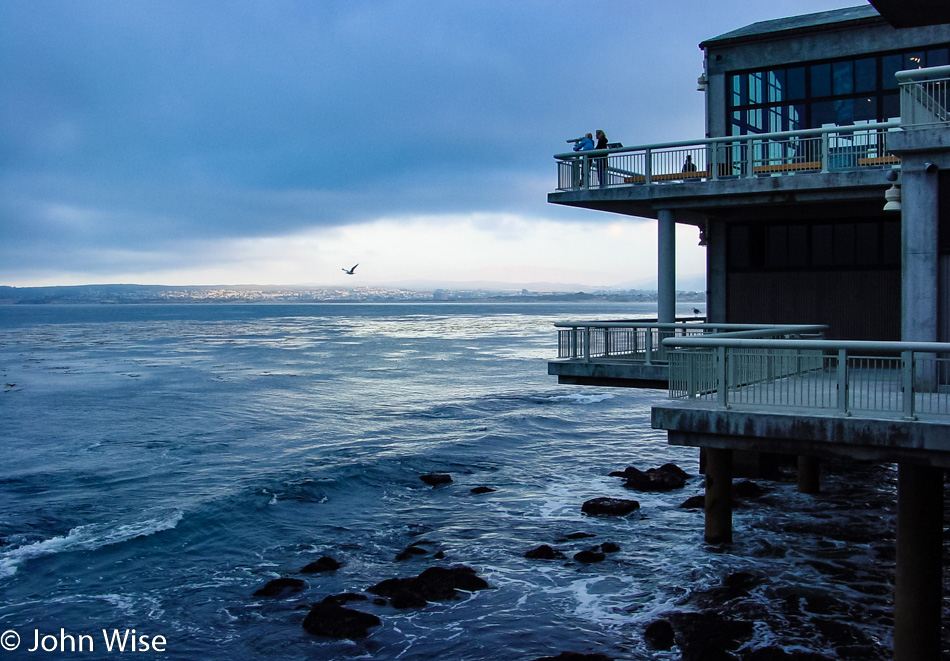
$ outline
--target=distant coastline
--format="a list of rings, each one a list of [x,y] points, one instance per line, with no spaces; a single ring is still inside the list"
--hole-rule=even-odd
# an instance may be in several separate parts
[[[239,285],[227,286],[178,286],[110,284],[94,285],[31,287],[0,286],[0,305],[102,304],[267,303],[438,302],[584,302],[595,301],[618,302],[649,302],[658,300],[656,291],[636,289],[623,290],[609,289],[590,291],[508,291],[484,289],[446,289],[424,290],[383,287],[328,287]],[[677,300],[689,302],[705,302],[705,291],[677,291]]]

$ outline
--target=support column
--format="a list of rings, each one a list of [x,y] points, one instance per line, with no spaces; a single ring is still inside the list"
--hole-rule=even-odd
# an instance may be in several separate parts
[[[658,295],[658,321],[668,323],[675,322],[675,298],[676,288],[675,265],[675,223],[672,210],[661,209],[658,213],[658,283],[657,287]]]
[[[818,457],[806,456],[798,456],[797,487],[799,492],[807,494],[817,494],[820,490],[820,461]]]
[[[938,267],[938,174],[936,170],[930,171],[923,165],[916,167],[903,169],[901,176],[902,277],[902,315],[901,340],[906,341],[937,341]]]
[[[896,573],[894,608],[894,661],[916,661],[939,658],[941,649],[942,575],[943,469],[903,463],[899,465]]]
[[[707,447],[705,451],[706,460],[705,469],[706,486],[705,491],[705,542],[712,544],[728,543],[732,541],[732,450]]]

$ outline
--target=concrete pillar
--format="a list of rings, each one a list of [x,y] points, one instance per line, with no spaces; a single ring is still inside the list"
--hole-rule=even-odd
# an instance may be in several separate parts
[[[728,543],[732,541],[732,450],[706,447],[706,454],[705,477],[706,481],[705,494],[705,542],[712,544]]]
[[[707,305],[706,314],[708,322],[727,323],[726,304],[726,245],[727,235],[725,223],[719,222],[707,221],[707,268],[706,285]]]
[[[819,458],[810,456],[798,456],[797,487],[799,492],[807,494],[817,494],[820,490],[820,462]]]
[[[902,317],[901,340],[906,341],[938,341],[938,175],[936,171],[929,172],[922,166],[902,169],[901,179],[902,275]]]
[[[669,323],[675,321],[675,298],[676,288],[675,265],[675,223],[672,210],[660,209],[658,215],[658,321]]]
[[[919,661],[925,659],[939,659],[941,654],[943,469],[903,463],[899,465],[896,573],[894,608],[894,661]]]

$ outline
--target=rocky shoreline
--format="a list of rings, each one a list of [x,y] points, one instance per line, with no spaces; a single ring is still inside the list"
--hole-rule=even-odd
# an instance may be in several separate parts
[[[846,599],[792,585],[772,585],[769,576],[742,571],[726,574],[718,586],[690,593],[673,608],[650,622],[641,633],[646,649],[667,654],[679,653],[682,661],[821,661],[837,659],[889,659],[889,650],[847,620],[854,614]],[[311,636],[356,640],[370,635],[372,629],[382,625],[386,607],[397,610],[424,608],[431,603],[451,600],[493,587],[472,568],[462,564],[430,566],[415,576],[389,578],[359,591],[328,595],[316,602],[296,606],[306,613],[301,625]],[[579,531],[520,552],[532,561],[595,566],[622,550],[620,544],[613,540],[597,541],[591,533]],[[748,597],[755,591],[766,591],[786,622],[793,624],[808,621],[821,639],[815,643],[821,651],[802,649],[800,645],[755,645],[755,629],[770,628],[770,613]],[[634,492],[668,493],[685,489],[691,476],[674,464],[641,470],[632,466],[608,474],[623,480],[622,486]],[[641,503],[632,499],[600,497],[585,501],[580,510],[589,517],[628,517],[639,511]],[[273,579],[254,592],[255,597],[278,600],[300,596],[311,588],[306,580],[295,575]],[[413,541],[393,558],[396,563],[416,558],[442,562],[446,555],[432,540],[422,539]],[[609,661],[614,658],[596,650],[563,650],[556,655],[539,657],[533,661]],[[769,489],[745,479],[734,484],[736,506],[767,497]],[[337,571],[345,563],[326,555],[293,573],[315,575]],[[437,490],[453,482],[450,473],[433,473],[419,476],[420,481]],[[702,494],[683,499],[680,508],[702,509]],[[470,489],[473,495],[493,493],[494,488],[483,486]],[[876,615],[887,625],[891,614],[883,609]],[[379,615],[358,608],[361,603],[376,609]],[[828,566],[828,572],[841,571],[834,566]],[[886,569],[879,578],[886,584]]]

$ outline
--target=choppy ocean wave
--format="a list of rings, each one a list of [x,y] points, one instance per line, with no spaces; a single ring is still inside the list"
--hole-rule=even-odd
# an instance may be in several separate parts
[[[893,570],[893,472],[886,466],[828,475],[822,496],[798,495],[790,479],[762,482],[763,495],[736,508],[736,541],[730,548],[711,548],[702,543],[702,513],[680,505],[703,490],[696,451],[669,446],[663,433],[650,429],[650,407],[664,392],[559,386],[546,373],[545,359],[555,353],[555,320],[646,315],[650,310],[575,306],[364,306],[156,306],[19,310],[0,319],[0,422],[6,442],[0,483],[0,629],[81,632],[125,626],[169,638],[167,658],[394,659],[534,659],[570,650],[638,660],[679,658],[645,647],[645,625],[674,611],[698,611],[709,605],[758,623],[742,650],[773,645],[828,654],[846,646],[872,659],[889,657],[889,588]],[[301,626],[307,605],[333,594],[364,591],[387,578],[412,576],[436,564],[471,566],[492,588],[410,610],[360,601],[356,608],[377,614],[383,622],[363,640],[341,641],[311,636]],[[684,490],[659,494],[632,493],[608,473],[633,465],[644,469],[674,461],[691,475]],[[601,496],[637,499],[641,508],[625,518],[591,517],[580,512],[584,501]],[[277,576],[303,578],[306,590],[282,599],[255,597],[253,592]],[[740,572],[754,576],[741,598],[721,604],[723,581]],[[607,542],[620,548],[590,566],[572,560],[573,554]],[[302,567],[328,554],[343,563],[335,572],[302,575]],[[556,561],[525,558],[525,552],[545,544],[563,554]],[[453,481],[433,488],[419,479],[426,473],[448,473]],[[397,559],[413,543],[425,552]]]

